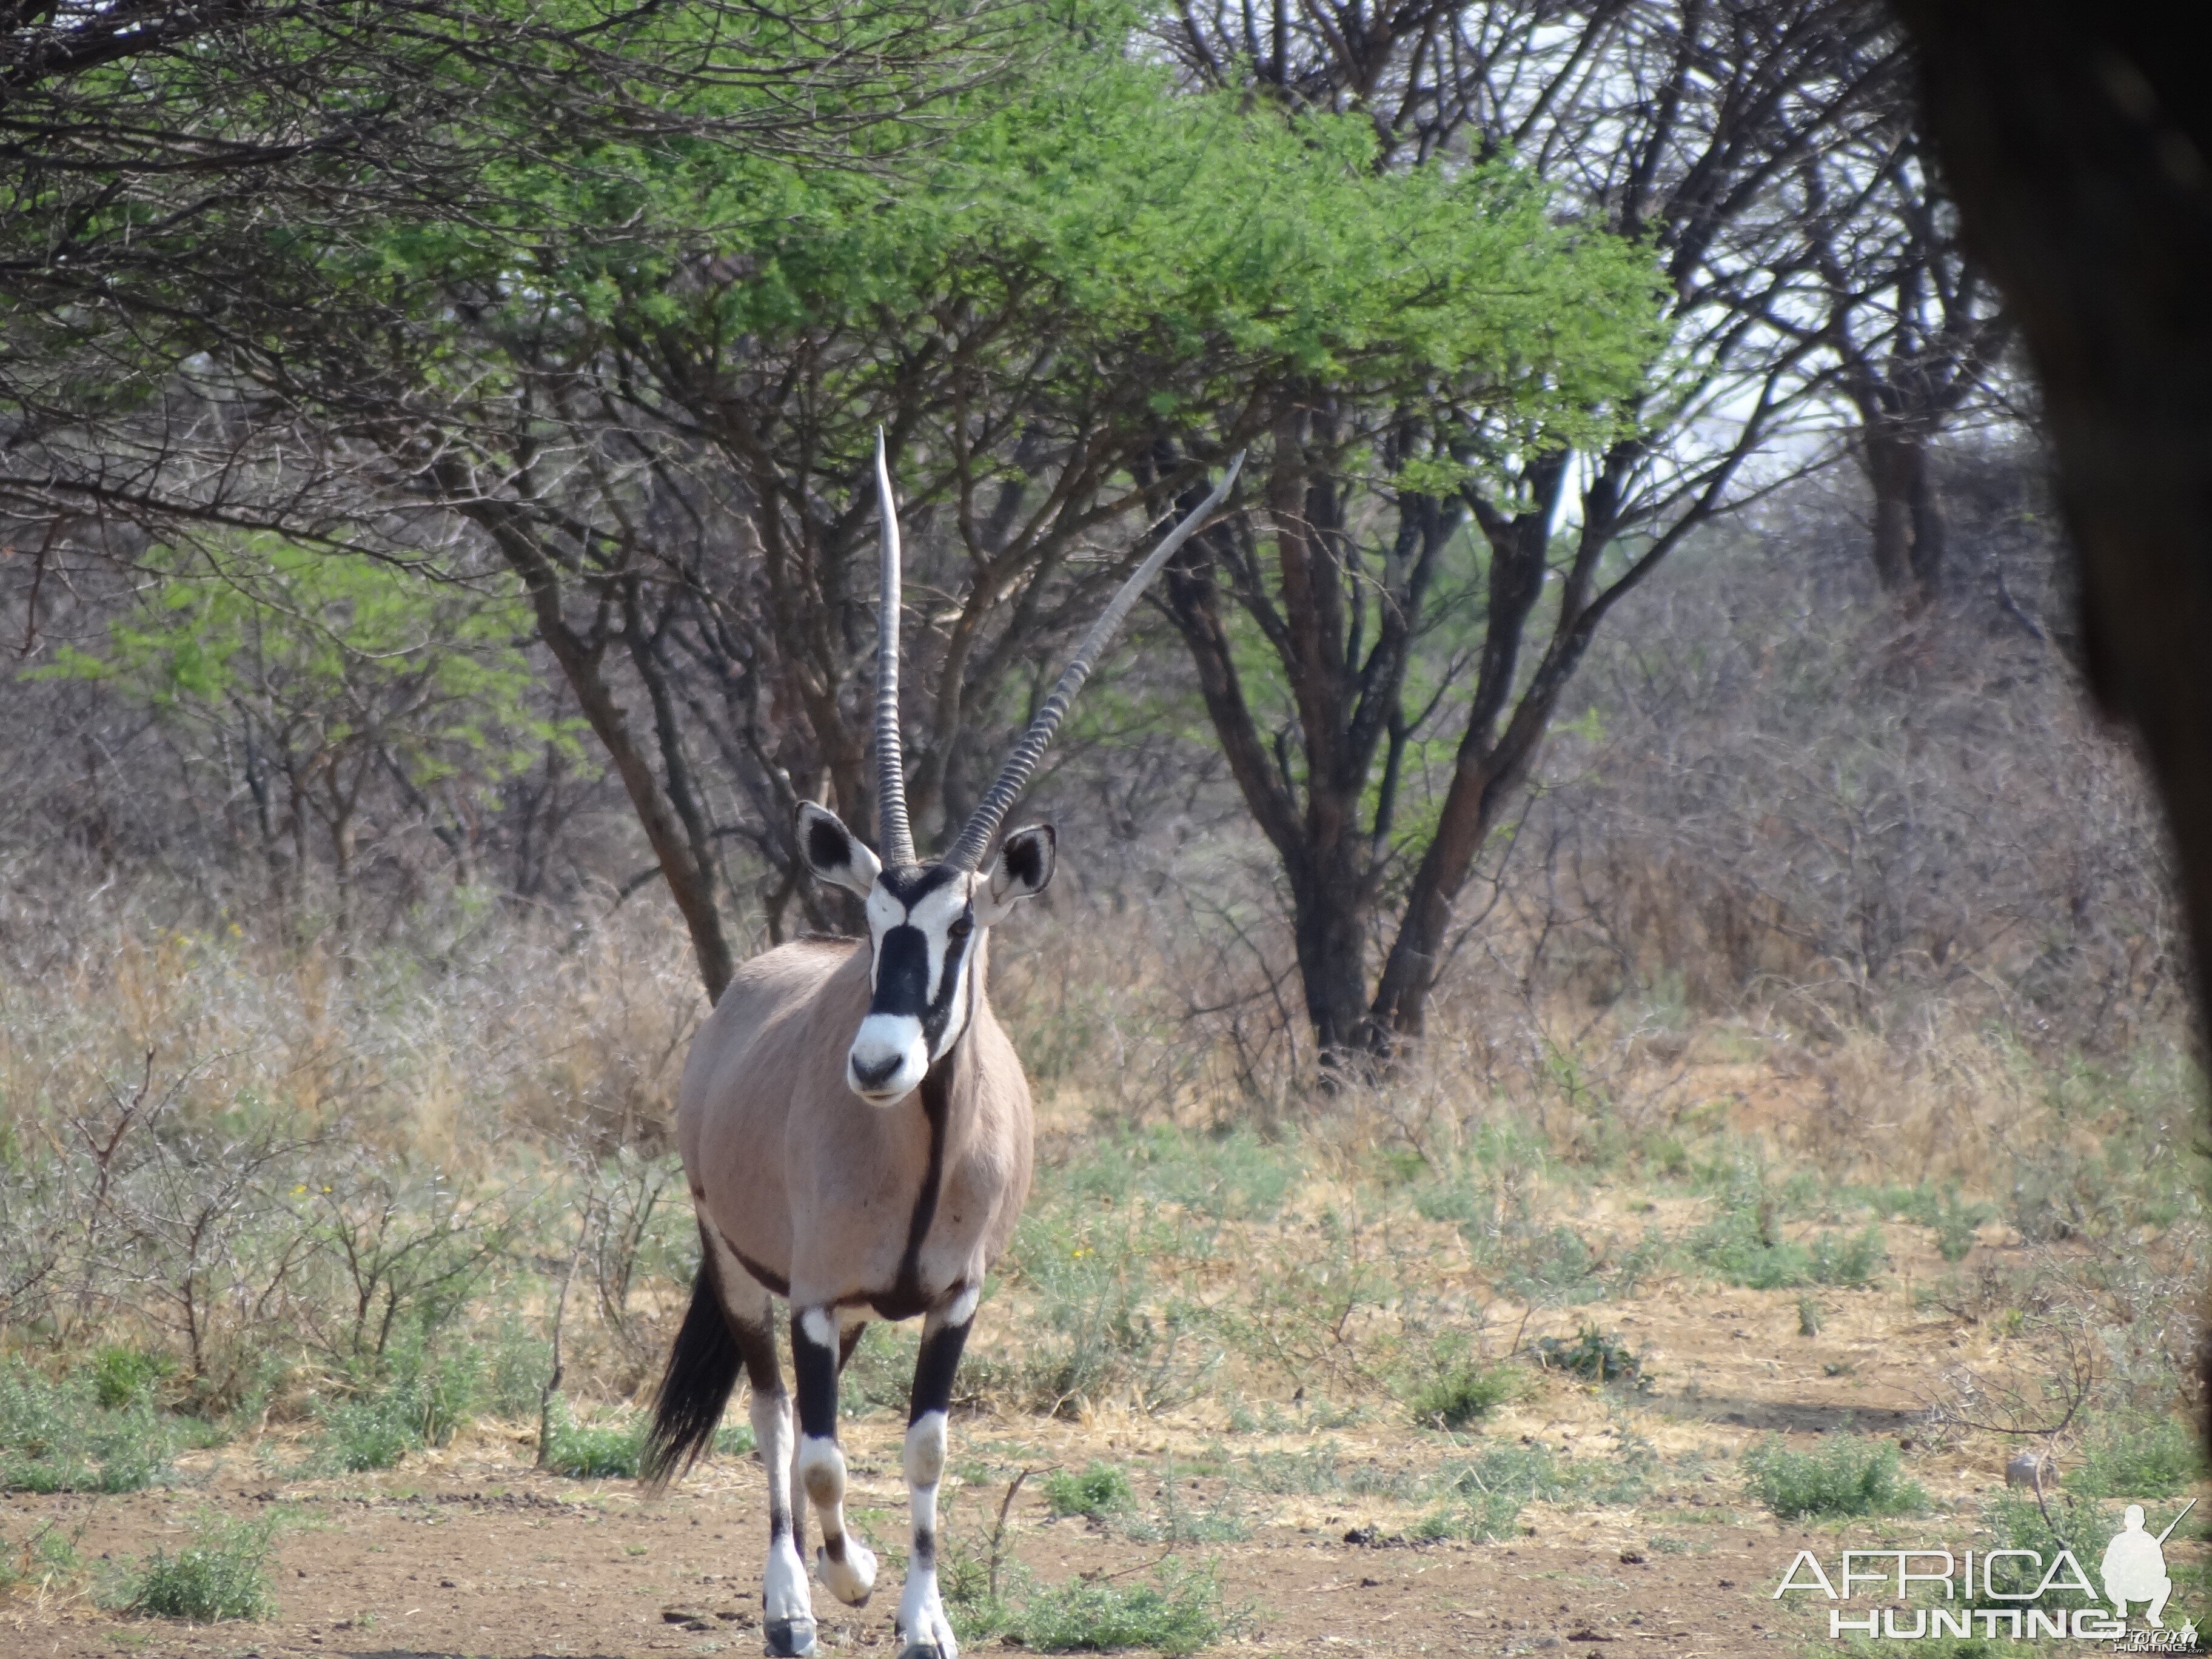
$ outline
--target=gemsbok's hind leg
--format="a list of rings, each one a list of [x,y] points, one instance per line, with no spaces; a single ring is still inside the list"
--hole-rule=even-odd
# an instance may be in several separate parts
[[[947,1304],[927,1315],[912,1389],[908,1426],[902,1461],[909,1491],[912,1533],[908,1571],[896,1620],[901,1659],[957,1659],[957,1645],[943,1607],[936,1573],[937,1496],[946,1455],[948,1410],[955,1376],[976,1308],[978,1291],[969,1286]]]
[[[829,1307],[793,1309],[792,1336],[800,1431],[797,1468],[801,1485],[812,1504],[823,1534],[817,1559],[817,1571],[823,1583],[842,1601],[854,1607],[864,1606],[872,1592],[877,1565],[873,1553],[846,1532],[842,1509],[846,1487],[846,1466],[836,1437],[836,1393],[844,1333],[836,1310]]]
[[[750,1417],[768,1483],[770,1536],[763,1581],[763,1617],[766,1651],[774,1656],[804,1656],[814,1653],[816,1627],[792,1497],[795,1453],[790,1401],[776,1360],[771,1294],[742,1267],[710,1224],[703,1230],[714,1264],[726,1314],[739,1348],[750,1385]]]

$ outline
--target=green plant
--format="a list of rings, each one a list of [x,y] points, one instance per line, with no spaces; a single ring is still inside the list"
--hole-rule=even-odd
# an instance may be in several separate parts
[[[173,1373],[175,1363],[165,1356],[151,1354],[121,1345],[107,1345],[95,1350],[85,1367],[97,1405],[110,1411],[125,1409],[149,1395],[152,1385]]]
[[[1824,1311],[1818,1299],[1808,1294],[1800,1297],[1797,1304],[1800,1337],[1816,1338],[1821,1334],[1824,1320]]]
[[[581,1425],[575,1423],[565,1399],[556,1395],[545,1418],[550,1438],[543,1466],[556,1474],[576,1479],[635,1478],[638,1474],[648,1420],[641,1415],[611,1423]]]
[[[366,1472],[392,1468],[409,1451],[422,1446],[422,1403],[416,1389],[403,1386],[366,1393],[349,1399],[324,1403],[317,1410],[322,1430],[320,1448],[310,1462],[314,1467],[338,1473]]]
[[[1607,1287],[1599,1273],[1599,1264],[1579,1234],[1565,1226],[1556,1226],[1530,1240],[1498,1278],[1499,1286],[1523,1302],[1567,1307],[1595,1300],[1606,1294]]]
[[[1080,1474],[1063,1471],[1054,1472],[1045,1482],[1045,1496],[1054,1516],[1078,1515],[1097,1520],[1110,1512],[1127,1509],[1134,1500],[1131,1484],[1120,1468],[1096,1461]]]
[[[1624,1378],[1643,1382],[1643,1360],[1631,1351],[1618,1335],[1603,1333],[1595,1327],[1585,1325],[1572,1340],[1556,1337],[1541,1338],[1534,1346],[1545,1365],[1569,1372],[1599,1382]]]
[[[1076,1578],[1050,1587],[1026,1588],[1004,1608],[999,1632],[1034,1650],[1047,1652],[1096,1651],[1136,1649],[1176,1656],[1192,1653],[1213,1643],[1227,1626],[1218,1581],[1209,1568],[1190,1567],[1170,1557],[1158,1565],[1153,1583],[1132,1584]]]
[[[1850,1516],[1914,1512],[1926,1507],[1926,1494],[1917,1484],[1901,1478],[1899,1452],[1893,1443],[1838,1433],[1817,1453],[1793,1453],[1778,1437],[1770,1437],[1745,1453],[1741,1462],[1753,1493],[1779,1518],[1792,1519],[1810,1516]]]
[[[265,1618],[274,1613],[275,1603],[269,1561],[275,1524],[270,1518],[236,1522],[216,1515],[204,1515],[195,1523],[191,1541],[173,1554],[158,1549],[134,1567],[125,1566],[120,1583],[107,1599],[120,1610],[152,1617],[177,1618],[204,1622]]]
[[[1417,1425],[1458,1431],[1520,1395],[1522,1378],[1504,1366],[1487,1365],[1469,1358],[1445,1365],[1414,1391],[1408,1403],[1413,1419]]]
[[[1475,1458],[1446,1466],[1427,1483],[1430,1492],[1440,1500],[1416,1527],[1416,1535],[1425,1538],[1487,1541],[1514,1534],[1520,1510],[1528,1501],[1558,1498],[1566,1486],[1549,1452],[1540,1447],[1502,1447],[1487,1449]]]
[[[22,1584],[50,1585],[58,1580],[74,1578],[83,1568],[76,1547],[87,1523],[81,1520],[74,1532],[64,1532],[58,1519],[37,1527],[18,1544],[11,1543],[4,1533],[0,1533],[0,1591]]]
[[[1689,1259],[1728,1282],[1760,1290],[1796,1288],[1809,1285],[1849,1286],[1869,1284],[1887,1262],[1886,1245],[1879,1227],[1871,1224],[1856,1234],[1819,1233],[1808,1243],[1782,1238],[1773,1229],[1771,1209],[1763,1205],[1729,1209],[1687,1236],[1683,1246]]]
[[[2101,1424],[2083,1445],[2080,1466],[2065,1478],[2065,1487],[2085,1497],[2115,1498],[2137,1501],[2173,1496],[2205,1473],[2204,1461],[2194,1436],[2184,1424],[2172,1418],[2154,1418]]]
[[[1976,1229],[1984,1214],[1979,1206],[1970,1207],[1960,1205],[1955,1193],[1948,1193],[1936,1222],[1938,1251],[1946,1261],[1954,1264],[1963,1260],[1977,1242]]]
[[[82,1376],[56,1383],[18,1362],[0,1370],[0,1490],[45,1492],[118,1492],[139,1490],[165,1477],[177,1442],[173,1428],[142,1397],[114,1409],[99,1403],[96,1382]]]

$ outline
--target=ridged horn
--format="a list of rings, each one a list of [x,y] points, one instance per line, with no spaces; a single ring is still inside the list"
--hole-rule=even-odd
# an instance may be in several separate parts
[[[1185,541],[1203,525],[1230,493],[1245,457],[1241,450],[1231,460],[1223,478],[1202,503],[1178,523],[1122,585],[1090,629],[1046,701],[1013,749],[997,779],[981,800],[943,862],[964,872],[976,869],[1006,815],[1028,783],[1042,754],[1097,660],[1139,597]]]
[[[902,546],[883,431],[879,425],[875,456],[882,522],[875,735],[881,856],[886,865],[911,865],[917,861],[908,817],[902,762],[899,690]]]

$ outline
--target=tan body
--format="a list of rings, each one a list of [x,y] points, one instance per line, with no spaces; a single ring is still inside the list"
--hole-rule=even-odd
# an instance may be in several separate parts
[[[866,1103],[845,1086],[845,1049],[868,1007],[871,988],[865,942],[808,939],[772,949],[740,969],[695,1041],[681,1081],[677,1132],[696,1206],[750,1273],[794,1306],[867,1310],[886,1317],[909,1317],[981,1281],[1009,1242],[1031,1182],[1033,1129],[1030,1091],[1015,1051],[981,994],[963,1036],[938,1065],[946,1071],[939,1188],[920,1241],[912,1286],[900,1284],[917,1205],[923,1200],[933,1137],[921,1088],[887,1108]],[[919,1290],[922,1306],[900,1305],[901,1289]],[[980,988],[988,963],[979,958],[972,972]]]

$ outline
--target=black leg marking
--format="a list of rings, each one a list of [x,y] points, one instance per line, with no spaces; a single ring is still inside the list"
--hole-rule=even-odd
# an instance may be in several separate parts
[[[836,1388],[840,1364],[837,1346],[817,1340],[806,1328],[809,1320],[835,1319],[828,1310],[793,1310],[791,1326],[797,1397],[802,1440],[827,1440],[835,1445],[836,1434]],[[823,1531],[822,1551],[831,1563],[843,1564],[846,1555],[846,1540],[842,1528],[835,1526],[835,1517],[842,1513],[842,1504],[827,1501],[809,1486],[807,1496],[813,1500]]]
[[[956,1374],[973,1321],[966,1324],[945,1324],[925,1334],[918,1356],[910,1398],[909,1427],[930,1413],[947,1413]],[[927,1571],[934,1566],[934,1529],[917,1524],[913,1532],[911,1556],[914,1568]]]
[[[947,1412],[956,1375],[972,1324],[971,1321],[959,1324],[947,1323],[926,1334],[919,1351],[910,1399],[909,1425],[929,1411]]]
[[[834,1347],[816,1341],[805,1328],[805,1316],[795,1310],[791,1322],[794,1376],[801,1432],[810,1437],[835,1439],[836,1428],[836,1387],[839,1362]],[[817,1310],[811,1310],[819,1317],[827,1317]]]

